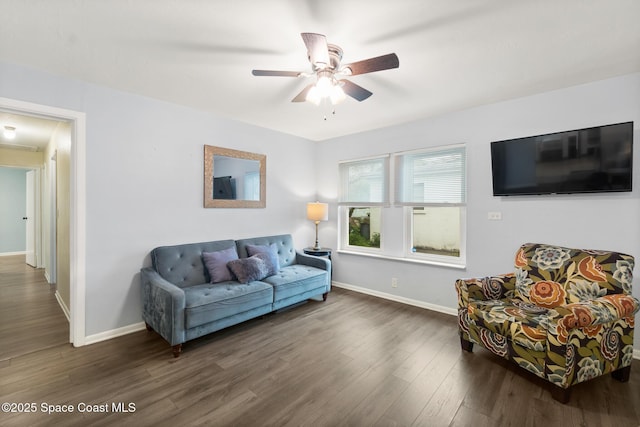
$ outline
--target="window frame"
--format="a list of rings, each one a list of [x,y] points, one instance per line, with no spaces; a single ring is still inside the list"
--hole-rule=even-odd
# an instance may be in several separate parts
[[[466,144],[451,144],[375,156],[338,162],[339,166],[338,229],[338,251],[351,254],[375,257],[400,261],[419,263],[456,268],[466,268],[467,224],[467,164],[466,160],[467,150]],[[461,150],[463,156],[462,177],[462,201],[458,203],[447,202],[443,203],[404,201],[401,193],[405,177],[402,162],[405,156],[424,153],[455,152],[456,148]],[[413,207],[459,207],[460,255],[454,256],[419,253],[413,253]],[[384,193],[383,202],[355,202],[344,199],[343,191],[344,187],[343,164],[374,160],[382,158],[385,163],[383,181]],[[349,245],[349,209],[359,207],[380,208],[380,248]],[[390,210],[402,208],[397,214]]]

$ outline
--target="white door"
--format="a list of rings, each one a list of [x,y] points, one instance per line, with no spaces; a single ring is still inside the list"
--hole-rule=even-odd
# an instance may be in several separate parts
[[[35,193],[35,170],[29,170],[26,174],[26,254],[26,263],[36,268],[37,265],[35,249]]]

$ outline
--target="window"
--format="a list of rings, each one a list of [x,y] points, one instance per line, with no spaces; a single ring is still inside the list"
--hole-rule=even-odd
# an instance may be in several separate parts
[[[395,204],[405,206],[408,233],[407,242],[407,256],[463,264],[464,260],[465,211],[466,207],[465,150],[463,146],[450,147],[399,154],[396,158],[398,181]]]
[[[340,247],[344,250],[367,253],[375,253],[382,256],[456,265],[465,265],[466,227],[466,153],[464,145],[457,145],[395,154],[378,158],[345,162],[340,164]],[[388,189],[393,185],[393,206],[389,205]],[[392,174],[388,171],[391,157],[393,165]]]
[[[382,231],[382,206],[388,205],[388,156],[345,162],[340,164],[339,168],[341,185],[339,202],[341,211],[341,248],[345,249],[351,247],[360,250],[377,250],[381,249]]]

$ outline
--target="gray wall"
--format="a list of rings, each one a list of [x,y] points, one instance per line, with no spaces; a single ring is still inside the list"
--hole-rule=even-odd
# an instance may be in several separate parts
[[[150,263],[148,253],[156,246],[182,243],[285,233],[292,233],[297,247],[301,249],[313,242],[314,227],[306,218],[306,203],[315,199],[315,167],[313,159],[315,143],[168,103],[52,75],[14,65],[0,63],[0,97],[9,98],[78,111],[86,112],[86,248],[86,336],[141,322],[139,290],[139,268]],[[267,203],[265,209],[203,209],[203,153],[205,144],[265,154],[267,158]]]
[[[317,143],[221,118],[210,114],[156,100],[62,78],[18,66],[0,63],[0,96],[85,112],[87,116],[87,195],[86,330],[89,335],[140,322],[139,268],[149,264],[148,252],[157,245],[282,233],[292,233],[299,249],[313,243],[314,225],[306,219],[306,202],[316,200],[331,203],[329,221],[320,224],[320,240],[324,246],[337,247],[337,161],[439,145],[467,143],[468,157],[467,270],[463,270],[336,254],[334,280],[356,286],[453,309],[457,305],[453,284],[456,278],[512,271],[514,250],[523,242],[536,241],[572,246],[623,251],[640,257],[640,211],[639,190],[623,194],[502,198],[491,196],[490,141],[632,120],[636,122],[634,162],[638,165],[640,109],[640,73],[486,106],[402,125]],[[204,144],[267,154],[267,209],[202,209]],[[488,211],[502,211],[503,221],[487,221]],[[391,277],[398,277],[399,287],[391,288]],[[634,281],[634,295],[640,295],[640,283]]]
[[[324,245],[337,247],[337,213],[338,161],[441,145],[466,143],[468,160],[467,253],[467,269],[463,270],[343,254],[334,255],[334,281],[453,309],[457,307],[454,280],[463,277],[474,277],[513,271],[514,252],[524,242],[538,242],[586,248],[615,250],[635,255],[640,265],[640,190],[636,165],[634,173],[634,192],[606,194],[541,196],[493,197],[490,155],[490,141],[499,140],[627,121],[635,121],[634,138],[635,142],[634,165],[640,164],[640,73],[480,107],[407,124],[335,139],[317,146],[317,168],[323,179],[318,179],[319,200],[332,203],[329,223],[322,223],[320,238]],[[491,211],[502,211],[503,221],[488,221],[487,214]],[[634,294],[640,297],[640,283],[637,278],[634,282]],[[398,288],[391,288],[391,277],[398,278]]]
[[[26,214],[26,169],[0,167],[0,254],[5,253],[22,252],[26,250],[26,222],[22,219]]]

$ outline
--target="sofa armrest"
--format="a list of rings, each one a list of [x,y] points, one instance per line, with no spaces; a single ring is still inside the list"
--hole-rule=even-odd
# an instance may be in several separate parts
[[[455,285],[458,297],[458,308],[467,307],[470,301],[483,301],[504,298],[508,293],[513,291],[515,287],[515,275],[511,273],[477,278],[460,279],[456,281]]]
[[[186,303],[184,290],[162,278],[153,268],[143,268],[141,271],[141,295],[143,308],[142,319],[172,345],[182,344],[185,340],[184,313]]]
[[[553,308],[554,314],[550,317],[549,328],[550,335],[554,336],[559,345],[566,343],[566,338],[571,330],[581,328],[588,328],[609,323],[618,319],[631,318],[640,310],[640,303],[634,296],[627,294],[610,294],[588,301],[569,304]]]
[[[332,266],[330,260],[326,258],[305,254],[300,251],[296,251],[296,263],[313,267],[323,270],[327,271],[327,293],[331,287],[331,272]]]

